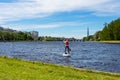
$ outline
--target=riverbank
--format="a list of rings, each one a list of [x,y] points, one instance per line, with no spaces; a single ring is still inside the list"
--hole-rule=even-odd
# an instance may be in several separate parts
[[[120,80],[120,74],[115,74],[111,73],[99,72],[98,70],[98,72],[87,69],[88,70],[82,69],[78,69],[67,66],[64,66],[51,64],[39,62],[35,62],[22,60],[14,58],[8,58],[4,56],[3,58],[3,56],[1,57],[0,58],[0,80]]]
[[[120,44],[120,41],[100,41],[98,42],[105,43],[109,43],[116,44]]]

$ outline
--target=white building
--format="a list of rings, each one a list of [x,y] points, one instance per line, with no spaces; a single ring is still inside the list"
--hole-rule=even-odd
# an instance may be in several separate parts
[[[38,40],[38,36],[39,32],[35,31],[31,31],[31,35],[32,37],[35,41]]]

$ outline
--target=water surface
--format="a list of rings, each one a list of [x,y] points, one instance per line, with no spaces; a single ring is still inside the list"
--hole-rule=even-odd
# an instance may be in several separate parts
[[[70,48],[72,49],[71,53],[71,57],[63,57],[62,55],[64,52],[64,46],[63,42],[59,42],[55,41],[57,42],[4,42],[0,42],[0,55],[6,55],[10,57],[15,57],[19,58],[24,59],[35,61],[39,61],[51,63],[65,65],[69,65],[75,67],[82,68],[86,68],[98,70],[104,71],[115,72],[120,72],[120,44],[110,44],[94,42],[70,42]]]

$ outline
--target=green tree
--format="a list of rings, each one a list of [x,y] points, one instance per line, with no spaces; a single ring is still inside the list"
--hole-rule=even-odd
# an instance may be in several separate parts
[[[94,35],[94,40],[96,41],[100,41],[100,37],[101,31],[97,31]]]

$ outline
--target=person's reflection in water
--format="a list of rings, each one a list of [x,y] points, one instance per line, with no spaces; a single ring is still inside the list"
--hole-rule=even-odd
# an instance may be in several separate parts
[[[70,57],[63,57],[65,58],[65,62],[68,66],[70,61],[69,58]]]

